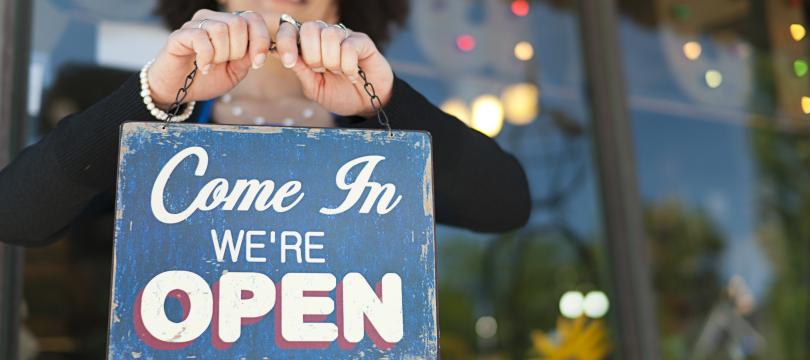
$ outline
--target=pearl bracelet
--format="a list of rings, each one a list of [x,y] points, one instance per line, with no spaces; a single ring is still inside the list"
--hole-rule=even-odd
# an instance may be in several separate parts
[[[159,120],[165,121],[170,118],[170,114],[160,109],[155,105],[151,96],[151,91],[149,87],[147,73],[154,61],[154,59],[148,62],[140,71],[141,92],[140,94],[147,109],[151,114],[153,116]],[[182,122],[188,119],[191,115],[194,109],[196,102],[193,101],[188,103],[183,112],[177,116],[171,117],[170,122]]]

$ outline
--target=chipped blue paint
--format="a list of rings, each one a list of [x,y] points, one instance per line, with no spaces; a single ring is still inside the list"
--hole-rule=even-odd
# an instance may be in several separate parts
[[[109,336],[108,359],[153,359],[176,358],[218,359],[355,359],[359,358],[428,359],[438,358],[431,150],[429,135],[421,132],[394,132],[392,137],[382,131],[334,129],[312,129],[179,124],[127,123],[122,128],[116,210],[113,284]],[[134,319],[134,309],[137,296],[154,276],[167,270],[184,270],[196,273],[211,286],[226,272],[259,272],[267,275],[277,283],[285,273],[332,273],[339,281],[348,272],[360,272],[372,286],[386,273],[396,273],[402,278],[404,335],[400,342],[385,350],[375,347],[368,335],[352,349],[344,350],[335,342],[322,349],[283,349],[276,343],[275,308],[259,321],[242,327],[241,337],[226,350],[213,347],[211,326],[194,341],[179,349],[159,350],[147,344],[138,334]],[[166,162],[181,150],[196,146],[205,149],[210,159],[204,176],[193,176],[196,160],[182,161],[166,186],[165,204],[169,212],[178,212],[192,201],[201,187],[211,179],[221,177],[233,183],[238,179],[271,179],[279,186],[292,178],[301,181],[304,196],[299,204],[284,214],[273,211],[225,211],[220,209],[192,214],[187,220],[174,224],[158,221],[150,206],[150,195],[156,178]],[[324,249],[318,253],[327,260],[324,264],[279,263],[279,248],[267,241],[263,254],[269,259],[267,263],[246,262],[242,253],[238,262],[218,261],[212,245],[211,230],[324,231]],[[373,172],[372,181],[394,184],[403,200],[388,214],[360,214],[356,208],[337,215],[325,215],[318,212],[323,207],[336,208],[347,195],[335,185],[335,175],[341,166],[351,160],[366,155],[385,156]],[[183,316],[177,301],[168,300],[165,307],[171,320],[180,321]],[[337,322],[334,311],[323,322]],[[350,180],[359,175],[349,172]],[[328,297],[335,298],[335,290]]]

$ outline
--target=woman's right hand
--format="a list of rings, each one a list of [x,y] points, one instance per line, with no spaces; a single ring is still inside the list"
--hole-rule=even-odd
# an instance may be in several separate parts
[[[192,19],[170,35],[167,43],[156,58],[148,73],[148,78],[152,99],[158,107],[167,110],[174,102],[177,91],[183,84],[187,75],[193,68],[193,64],[196,59],[199,71],[185,101],[207,100],[223,95],[236,86],[247,74],[250,69],[262,67],[267,58],[271,40],[267,24],[262,16],[254,12],[245,12],[238,15],[204,9],[197,12]]]

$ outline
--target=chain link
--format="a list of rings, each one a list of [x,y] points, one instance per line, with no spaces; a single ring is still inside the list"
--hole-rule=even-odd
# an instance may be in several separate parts
[[[380,98],[376,94],[373,84],[369,82],[365,73],[362,69],[358,67],[358,74],[363,81],[363,87],[366,93],[369,97],[372,108],[376,114],[379,124],[388,130],[389,136],[393,136],[392,129],[387,115],[383,109],[383,106]]]
[[[369,97],[370,104],[377,117],[378,123],[388,131],[389,136],[393,136],[393,134],[389,119],[383,108],[382,102],[377,94],[372,83],[368,81],[366,74],[361,68],[358,68],[358,74],[363,82],[363,89]],[[169,110],[167,119],[164,121],[168,123],[172,121],[170,120],[179,114],[183,103],[188,94],[190,88],[193,83],[199,69],[196,61],[194,61],[192,71],[186,77],[183,86],[179,88],[176,94],[175,100]]]
[[[168,116],[165,121],[167,123],[171,122],[172,119],[180,113],[183,103],[185,99],[188,95],[189,89],[193,83],[195,78],[198,71],[198,66],[196,61],[194,61],[192,70],[185,78],[183,86],[179,88],[176,94],[175,100],[168,112]]]

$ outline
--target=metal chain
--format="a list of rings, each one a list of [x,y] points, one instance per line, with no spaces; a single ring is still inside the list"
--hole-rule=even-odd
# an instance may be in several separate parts
[[[198,71],[198,66],[196,61],[194,61],[192,70],[186,77],[183,86],[179,88],[176,94],[175,100],[168,112],[168,116],[165,121],[167,123],[171,122],[172,119],[179,114],[183,102],[187,96],[189,89],[192,85]]]
[[[358,68],[358,74],[363,82],[363,89],[369,97],[370,103],[377,117],[378,123],[388,131],[389,136],[393,136],[393,134],[389,119],[383,108],[382,101],[377,95],[372,83],[368,81],[366,74],[361,68]],[[182,107],[183,102],[187,96],[190,88],[193,83],[198,71],[198,66],[196,61],[194,61],[192,71],[186,77],[183,86],[179,88],[176,94],[175,100],[169,110],[167,119],[164,121],[167,123],[171,122],[171,119],[179,114]]]
[[[381,100],[376,94],[373,84],[368,81],[365,73],[362,69],[358,67],[358,74],[363,81],[363,87],[367,95],[369,96],[371,105],[376,114],[379,124],[387,129],[389,136],[393,136],[393,134],[388,117],[383,108]]]

